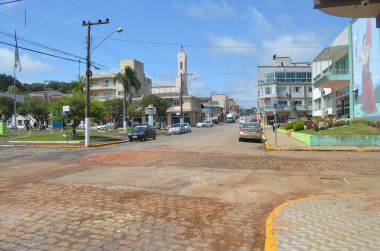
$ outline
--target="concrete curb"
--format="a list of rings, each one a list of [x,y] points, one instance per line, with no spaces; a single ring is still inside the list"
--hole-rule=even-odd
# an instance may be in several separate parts
[[[270,147],[267,140],[266,140],[264,136],[263,137],[264,141],[265,139],[265,145],[267,150],[273,150],[292,151],[349,151],[368,152],[380,152],[380,150],[370,149],[353,149],[329,148],[280,148]]]
[[[278,213],[286,206],[294,202],[295,202],[307,199],[323,197],[330,196],[351,196],[372,195],[377,195],[375,194],[333,194],[329,195],[321,195],[306,197],[290,201],[283,203],[275,208],[269,215],[266,222],[265,237],[266,237],[264,250],[267,251],[276,251],[277,249],[277,240],[275,228],[275,220]]]

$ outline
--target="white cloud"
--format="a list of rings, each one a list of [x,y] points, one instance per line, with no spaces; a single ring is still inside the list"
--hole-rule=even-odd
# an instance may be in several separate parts
[[[191,81],[188,81],[188,93],[191,95],[198,96],[202,96],[202,94],[210,91],[211,90],[210,87],[203,83],[199,81],[195,80]]]
[[[280,7],[281,5],[280,1],[278,0],[267,0],[268,3],[273,6]]]
[[[256,107],[257,105],[257,100],[258,96],[257,91],[257,81],[256,79],[248,76],[244,79],[237,79],[233,80],[230,84],[231,87],[228,93],[230,92],[229,97],[234,99],[235,102],[242,108],[249,108]]]
[[[256,46],[256,45],[252,43],[250,43],[241,39],[238,39],[227,36],[219,36],[211,34],[208,35],[208,36],[213,45],[221,47],[230,47],[228,48],[222,48],[212,49],[215,54],[225,53],[242,54],[253,54],[258,51],[257,50],[256,48],[252,48]]]
[[[292,17],[285,14],[283,13],[279,13],[281,14],[277,14],[276,17],[277,21],[282,24],[285,23],[290,23],[294,20],[293,19]]]
[[[257,10],[254,6],[250,6],[246,9],[248,9],[250,16],[254,22],[255,29],[261,32],[269,33],[274,32],[274,26],[268,22],[262,13]]]
[[[22,68],[22,72],[26,74],[39,74],[45,71],[49,71],[56,70],[59,68],[57,66],[50,64],[46,64],[38,60],[34,59],[29,55],[27,54],[22,54],[24,55],[20,55],[20,60]],[[14,58],[14,51],[9,50],[5,48],[0,48],[0,72],[13,72]]]
[[[199,19],[211,19],[236,16],[236,13],[235,8],[224,1],[217,3],[211,1],[205,0],[203,0],[200,4],[190,3],[191,4],[179,3],[174,3],[174,7],[182,11],[188,15],[188,16]]]
[[[300,32],[292,34],[285,35],[281,35],[271,39],[263,40],[262,45],[263,48],[269,48],[265,50],[266,54],[265,57],[271,57],[271,55],[276,54],[279,56],[284,56],[295,57],[295,61],[312,61],[323,48],[323,44],[322,37],[318,34],[311,32]]]

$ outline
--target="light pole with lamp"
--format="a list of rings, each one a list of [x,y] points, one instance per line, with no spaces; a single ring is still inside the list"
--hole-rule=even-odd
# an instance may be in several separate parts
[[[90,51],[90,33],[91,25],[107,24],[109,23],[109,19],[107,18],[105,22],[102,22],[102,20],[97,20],[99,21],[95,23],[87,22],[83,21],[82,26],[86,26],[88,27],[87,42],[87,48],[86,67],[87,65],[86,72],[87,79],[86,84],[86,102],[85,123],[85,146],[88,147],[90,146],[90,93],[90,78],[92,75],[90,62],[91,54],[98,46],[114,33],[117,32],[122,32],[123,30],[124,29],[120,28],[109,35]]]

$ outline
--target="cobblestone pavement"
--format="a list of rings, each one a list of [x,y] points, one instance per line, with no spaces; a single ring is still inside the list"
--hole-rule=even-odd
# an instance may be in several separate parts
[[[239,250],[263,250],[265,222],[268,215],[275,207],[287,201],[314,195],[338,193],[379,193],[379,154],[368,152],[264,152],[260,143],[239,142],[237,138],[237,125],[223,125],[212,128],[194,128],[192,133],[163,137],[145,142],[132,142],[96,148],[73,148],[0,147],[0,250]],[[366,210],[365,203],[357,202]],[[373,208],[380,208],[380,204],[374,204]]]
[[[328,196],[309,198],[293,202],[282,208],[276,217],[275,224],[275,229],[277,237],[277,250],[376,250],[380,250],[380,228],[379,224],[380,220],[380,196],[368,195],[338,195],[336,196]]]

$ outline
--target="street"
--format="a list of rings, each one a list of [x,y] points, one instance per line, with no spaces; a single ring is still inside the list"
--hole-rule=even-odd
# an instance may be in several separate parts
[[[216,125],[211,128],[193,128],[191,133],[159,137],[155,140],[131,142],[94,148],[73,148],[18,146],[0,146],[0,249],[9,250],[31,249],[40,250],[263,250],[265,239],[265,221],[270,212],[279,205],[287,201],[309,196],[329,194],[378,194],[380,190],[379,175],[380,154],[376,152],[328,152],[264,151],[261,142],[238,142],[238,123]]]

